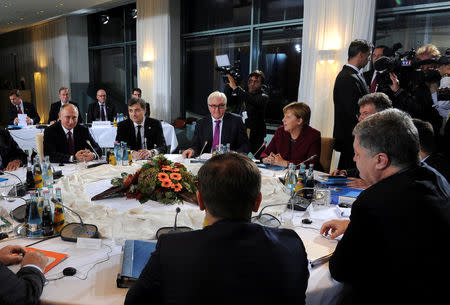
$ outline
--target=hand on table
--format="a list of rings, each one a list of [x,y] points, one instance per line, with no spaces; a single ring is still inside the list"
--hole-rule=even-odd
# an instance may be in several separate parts
[[[182,157],[185,158],[191,158],[194,152],[193,149],[186,149],[186,150],[182,152]]]
[[[347,171],[345,170],[341,170],[335,169],[337,170],[332,171],[330,175],[332,176],[336,176],[340,175],[347,176]]]
[[[350,220],[334,219],[329,221],[328,221],[323,224],[320,230],[320,234],[322,235],[329,236],[329,238],[333,239],[339,236],[340,235],[344,234],[350,222]]]
[[[21,266],[29,265],[33,265],[38,266],[43,272],[47,264],[48,260],[47,256],[43,253],[39,251],[35,250],[29,250],[28,252],[27,250],[23,258]]]
[[[7,171],[13,171],[17,170],[20,166],[20,160],[14,160],[10,162],[9,162],[6,168],[4,169]]]
[[[371,185],[367,183],[367,182],[362,179],[358,178],[348,178],[348,179],[352,180],[347,182],[347,186],[352,188],[365,189],[369,187]]]
[[[85,150],[81,150],[76,153],[75,155],[75,159],[80,162],[88,162],[94,159],[95,158],[95,154],[93,154],[90,150],[86,149]]]
[[[283,159],[283,157],[278,153],[279,154],[274,154],[272,151],[269,156],[262,159],[263,163],[268,164],[280,166],[285,167],[289,164],[289,162]]]
[[[20,254],[25,254],[26,252],[25,248],[20,246],[14,245],[9,245],[0,249],[0,262],[1,262],[5,265],[10,265],[19,263],[23,260],[23,256]]]
[[[132,155],[133,157],[133,159],[137,160],[150,159],[148,158],[152,157],[152,153],[149,150],[143,149],[142,149],[138,151],[133,151]]]

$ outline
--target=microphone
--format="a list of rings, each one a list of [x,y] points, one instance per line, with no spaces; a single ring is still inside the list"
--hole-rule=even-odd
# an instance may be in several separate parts
[[[79,219],[79,223],[72,223],[68,224],[61,230],[60,235],[62,240],[67,241],[76,242],[78,237],[87,238],[98,238],[99,234],[97,226],[90,224],[85,224],[82,220],[81,216],[76,212],[72,209],[55,199],[52,199],[52,202],[60,204],[66,209],[67,209],[76,215]]]
[[[259,150],[263,150],[261,149],[266,146],[267,142],[265,140],[260,147],[259,146],[258,150],[252,155],[256,157],[256,155],[261,151]]]
[[[305,164],[314,160],[317,158],[317,155],[314,155],[305,160],[300,163],[304,163]],[[300,166],[300,165],[299,163],[296,167],[296,168]]]
[[[199,159],[202,154],[208,142],[209,141],[205,141],[203,146],[201,150],[199,155],[198,156]]]
[[[98,160],[100,160],[100,158],[96,151],[91,144],[90,140],[87,139],[86,142],[91,148],[93,151],[93,152]]]
[[[13,189],[10,190],[7,195],[12,198],[6,198],[8,199],[6,200],[11,202],[15,200],[11,200],[13,197],[18,196],[24,196],[26,193],[27,188],[26,186],[20,178],[20,177],[10,172],[6,171],[1,171],[0,169],[0,175],[2,175],[4,174],[13,176],[19,180],[19,183],[12,186],[16,188],[16,191],[14,195]]]
[[[158,240],[160,236],[164,234],[170,234],[184,232],[188,232],[193,230],[192,228],[184,226],[178,227],[177,224],[177,217],[181,210],[178,206],[176,209],[176,212],[175,219],[173,227],[163,227],[159,229],[158,230],[156,233],[156,237]]]

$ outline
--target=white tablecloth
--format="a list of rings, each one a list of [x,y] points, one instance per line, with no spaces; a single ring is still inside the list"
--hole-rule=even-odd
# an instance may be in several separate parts
[[[123,198],[102,200],[91,202],[91,197],[109,186],[108,181],[122,172],[134,172],[141,165],[135,164],[126,167],[106,165],[90,169],[80,169],[81,165],[72,164],[61,167],[65,176],[57,181],[56,186],[62,187],[64,204],[79,212],[84,222],[97,225],[106,245],[99,250],[77,249],[74,243],[64,242],[58,238],[43,242],[34,247],[69,254],[69,258],[58,265],[47,274],[47,278],[57,278],[65,267],[71,266],[79,270],[79,277],[84,278],[89,269],[96,263],[107,258],[107,253],[111,251],[109,260],[95,266],[89,273],[86,280],[81,280],[75,277],[66,277],[56,281],[52,281],[45,287],[41,298],[44,304],[116,304],[123,304],[127,290],[116,288],[115,280],[121,266],[120,248],[109,239],[154,239],[156,231],[160,227],[173,225],[176,206],[181,207],[181,212],[178,216],[178,225],[201,229],[205,213],[195,205],[187,203],[181,205],[164,205],[154,202],[149,202],[143,205],[133,199],[127,200]],[[318,230],[326,218],[337,218],[335,208],[310,208],[307,212],[287,211],[285,207],[271,207],[266,210],[281,219],[283,226],[294,229],[304,242],[308,256],[310,260],[332,252],[337,244],[336,240],[329,240],[322,237]],[[342,285],[331,279],[327,263],[311,269],[308,285],[306,303],[311,305],[322,304],[334,304]],[[277,178],[282,172],[271,172],[264,169],[262,190],[263,198],[261,208],[269,204],[287,202],[288,198]],[[0,201],[0,205],[10,210],[22,204],[21,199],[14,202]],[[2,244],[16,244],[25,245],[31,241],[24,239],[15,239]],[[300,222],[305,213],[309,213],[308,217],[314,221],[311,225],[305,225]],[[202,164],[185,164],[195,174]],[[78,220],[67,211],[66,217],[69,222]],[[25,172],[23,168],[13,173],[25,178]],[[186,162],[178,156],[172,155],[171,160]]]
[[[33,126],[26,127],[21,129],[14,130],[10,130],[10,133],[19,146],[24,150],[31,149],[36,149],[35,134],[44,132],[44,129],[37,129]],[[114,143],[117,131],[117,127],[104,127],[98,126],[100,127],[93,127],[89,128],[91,134],[94,139],[100,147],[109,148],[114,147]],[[170,145],[171,148],[171,152],[174,152],[178,145],[178,143],[174,127],[170,124],[163,122],[161,122],[166,143],[166,145]]]

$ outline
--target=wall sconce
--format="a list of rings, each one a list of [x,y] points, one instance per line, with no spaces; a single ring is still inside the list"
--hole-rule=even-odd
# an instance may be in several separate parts
[[[101,22],[104,26],[105,25],[109,22],[110,18],[108,15],[101,15]]]
[[[151,65],[151,61],[140,61],[140,68],[146,69],[147,70],[149,69]]]
[[[319,50],[318,55],[319,53],[319,60],[322,64],[326,61],[331,64],[332,63],[335,61],[336,54],[336,50]]]

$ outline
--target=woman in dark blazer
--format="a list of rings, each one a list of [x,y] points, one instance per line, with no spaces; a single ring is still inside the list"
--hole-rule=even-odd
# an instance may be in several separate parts
[[[261,155],[262,162],[264,163],[287,167],[289,163],[298,164],[316,155],[316,156],[310,163],[314,164],[316,169],[318,169],[321,150],[321,135],[319,131],[309,126],[311,111],[307,104],[300,102],[293,102],[283,108],[284,113],[283,126],[278,127],[270,143]]]

